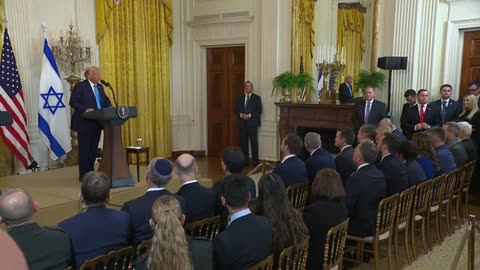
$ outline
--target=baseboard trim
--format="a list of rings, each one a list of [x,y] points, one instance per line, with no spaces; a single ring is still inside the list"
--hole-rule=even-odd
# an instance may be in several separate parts
[[[197,158],[200,157],[205,157],[206,155],[206,151],[204,150],[199,150],[201,151],[195,150],[183,150],[179,151],[172,151],[172,159],[176,159],[177,158],[182,154],[189,154]]]

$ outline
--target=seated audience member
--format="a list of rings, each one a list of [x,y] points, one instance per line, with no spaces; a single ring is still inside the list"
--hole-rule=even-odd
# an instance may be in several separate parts
[[[142,196],[130,201],[124,203],[121,210],[128,213],[130,215],[133,234],[133,244],[138,245],[142,240],[152,239],[153,233],[148,223],[148,222],[151,217],[151,210],[154,203],[159,197],[166,195],[173,195],[166,188],[166,186],[172,178],[173,167],[171,162],[168,159],[157,157],[150,161],[145,178],[148,188],[146,193]],[[183,213],[187,213],[184,199],[178,195],[174,195],[180,203]],[[188,220],[188,214],[187,216],[187,222]]]
[[[378,204],[386,195],[386,185],[385,178],[382,172],[373,165],[376,160],[378,153],[377,147],[373,142],[363,141],[355,149],[353,160],[357,166],[357,171],[347,180],[347,184],[345,189],[346,193],[346,203],[350,219],[348,229],[348,234],[361,237],[371,236],[375,234],[375,228]]]
[[[182,154],[177,159],[175,165],[176,172],[179,178],[181,185],[180,189],[176,194],[180,196],[185,200],[187,212],[186,214],[189,218],[189,222],[191,222],[214,216],[214,195],[212,190],[206,188],[199,183],[196,178],[198,170],[196,160],[191,154]]]
[[[454,157],[449,147],[445,144],[446,138],[445,133],[441,127],[435,127],[426,132],[432,137],[432,141],[440,167],[440,171],[438,175],[441,175],[445,173],[448,173],[456,169],[456,165]]]
[[[350,176],[356,169],[356,165],[353,161],[353,157],[354,149],[351,145],[354,143],[355,137],[353,130],[349,128],[341,128],[337,130],[334,145],[340,149],[340,153],[335,157],[336,169],[340,176],[344,185],[345,185],[346,181]]]
[[[468,122],[464,121],[460,122],[457,123],[460,129],[460,133],[459,138],[461,139],[461,143],[465,149],[467,153],[468,162],[472,161],[477,159],[477,146],[473,140],[471,139],[472,127]]]
[[[19,269],[25,265],[25,258],[29,269],[55,269],[62,270],[68,267],[71,263],[71,247],[69,237],[62,231],[57,229],[42,227],[34,220],[33,215],[38,209],[38,203],[34,201],[28,193],[21,189],[9,189],[0,196],[0,223],[5,224],[9,235],[16,243],[23,253],[23,256],[15,255],[19,260],[14,268],[10,268],[5,265],[3,259],[0,263],[2,269]],[[3,256],[10,253],[14,255],[15,250],[8,250],[1,247],[0,252]],[[4,245],[12,246],[11,242]]]
[[[475,95],[468,95],[463,98],[463,111],[461,112],[457,121],[466,121],[472,125],[472,130],[471,139],[475,142],[477,146],[480,146],[480,113],[478,103],[479,101]],[[471,87],[476,86],[473,83]],[[477,91],[480,91],[478,87],[477,85]]]
[[[286,188],[291,185],[305,181],[308,179],[307,169],[305,163],[299,158],[297,156],[300,152],[303,146],[303,143],[300,137],[294,134],[290,134],[282,140],[280,148],[283,158],[282,162],[273,169],[273,173],[277,174],[283,181]]]
[[[400,143],[396,136],[390,133],[386,133],[383,139],[378,145],[379,152],[381,153],[381,159],[378,168],[383,172],[387,186],[387,196],[401,193],[403,190],[407,189],[408,183],[408,176],[407,169],[405,165],[396,155],[400,147]]]
[[[248,177],[240,174],[232,174],[226,177],[224,187],[224,192],[221,198],[222,202],[227,209],[231,217],[226,230],[217,235],[213,241],[214,251],[214,264],[216,270],[226,270],[245,269],[259,262],[272,254],[272,226],[266,217],[253,215],[248,207],[248,203],[251,197],[248,187]]]
[[[408,109],[405,115],[405,120],[401,127],[405,134],[408,139],[412,138],[414,133],[422,132],[431,128],[435,126],[441,125],[441,121],[438,116],[439,112],[433,107],[428,104],[429,100],[429,94],[428,90],[424,89],[420,89],[417,93],[417,104],[413,106]]]
[[[389,118],[383,118],[379,123],[378,128],[380,128],[385,131],[383,133],[387,132],[392,134],[396,136],[400,141],[406,140],[406,138],[404,134],[399,130],[397,128],[391,121]]]
[[[173,269],[184,270],[198,269],[213,270],[213,247],[210,241],[206,238],[195,238],[186,236],[183,226],[185,220],[185,216],[182,212],[180,205],[177,199],[169,194],[156,199],[152,209],[152,217],[148,222],[154,232],[152,239],[152,245],[149,251],[138,258],[135,262],[135,270]]]
[[[306,225],[310,233],[309,248],[306,270],[315,270],[322,269],[324,249],[327,233],[331,228],[344,221],[348,216],[344,201],[345,197],[345,193],[340,176],[337,172],[331,169],[322,169],[317,174],[312,184],[311,191],[311,203],[305,208],[303,216]]]
[[[407,113],[408,111],[411,107],[416,105],[417,103],[416,91],[413,89],[409,89],[405,91],[404,96],[406,103],[403,104],[400,122],[402,128],[402,133],[406,136],[406,132],[403,129],[406,126],[407,122]]]
[[[452,90],[452,86],[449,84],[443,84],[440,88],[440,94],[441,98],[435,101],[430,103],[430,106],[438,113],[436,117],[440,119],[440,124],[444,125],[443,124],[450,121],[455,121],[461,111],[461,107],[459,103],[451,98]]]
[[[375,126],[369,124],[365,124],[360,127],[360,128],[357,135],[357,143],[364,141],[376,142],[375,141],[377,133],[377,130]]]
[[[256,214],[266,217],[272,225],[273,231],[273,240],[272,245],[273,247],[274,261],[277,261],[279,255],[284,249],[302,242],[308,235],[308,230],[303,221],[301,215],[291,204],[289,200],[282,180],[276,174],[266,174],[260,178],[258,186],[258,197],[256,207]]]
[[[418,153],[417,151],[418,156],[417,161],[424,171],[427,178],[427,180],[435,178],[436,173],[440,171],[440,166],[433,146],[432,137],[425,133],[415,133],[412,138],[412,141],[416,144]]]
[[[406,140],[401,142],[400,148],[397,154],[398,158],[403,161],[406,167],[408,175],[408,187],[414,186],[420,183],[425,181],[427,178],[423,169],[417,161],[417,145],[412,141]]]
[[[0,261],[3,269],[27,270],[28,270],[27,263],[23,254],[13,239],[9,235],[2,231],[0,231],[0,250],[3,252],[0,252]]]
[[[452,153],[456,163],[457,167],[461,167],[467,163],[468,157],[466,150],[461,143],[461,139],[459,137],[460,133],[460,129],[457,123],[453,122],[447,122],[443,124],[442,129],[444,130],[446,137],[446,141],[449,148]]]
[[[307,169],[308,179],[312,181],[316,173],[321,169],[326,168],[330,168],[335,169],[335,161],[332,155],[327,151],[322,148],[322,142],[321,137],[318,133],[312,132],[308,132],[304,138],[304,143],[306,150],[310,153],[310,157],[305,162]]]
[[[124,212],[105,207],[110,198],[111,181],[104,173],[98,172],[88,172],[83,178],[81,186],[81,199],[87,207],[86,211],[76,215],[60,223],[59,227],[63,229],[68,235],[71,241],[74,258],[74,266],[77,270],[86,261],[101,255],[105,255],[112,251],[118,250],[130,245],[131,235],[131,223],[129,215]]]
[[[228,147],[224,149],[222,154],[221,163],[222,168],[226,177],[234,173],[239,174],[241,173],[245,165],[245,158],[243,152],[237,147]],[[220,228],[221,232],[227,225],[228,211],[222,203],[221,199],[221,195],[223,195],[224,189],[224,178],[219,180],[214,184],[213,189],[214,196],[215,202],[215,215],[219,215],[221,220],[221,224]],[[251,195],[251,199],[248,206],[253,206],[256,202],[256,183],[250,177],[246,176],[248,180],[247,181],[248,188]]]

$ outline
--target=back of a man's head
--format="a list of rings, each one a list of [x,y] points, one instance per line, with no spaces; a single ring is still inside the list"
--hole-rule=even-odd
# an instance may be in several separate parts
[[[101,172],[95,172],[91,171],[86,174],[85,175],[82,181],[81,190],[82,198],[85,204],[88,206],[104,205],[108,202],[110,194],[111,182],[107,175]]]
[[[298,135],[294,134],[289,134],[284,140],[284,145],[288,147],[288,149],[289,153],[295,155],[299,155],[301,152],[303,146],[303,142],[301,138]]]
[[[181,182],[184,182],[194,180],[196,177],[197,166],[195,157],[189,154],[181,154],[177,159],[175,163],[176,172],[179,177]]]
[[[156,157],[150,161],[148,168],[147,177],[149,179],[150,183],[158,187],[165,187],[169,182],[172,178],[173,166],[170,160],[160,157]]]
[[[231,173],[241,173],[245,165],[245,161],[246,161],[245,157],[242,151],[237,147],[228,147],[223,150],[222,157],[223,164],[225,165],[227,171]]]
[[[430,129],[425,132],[430,135],[432,138],[433,143],[435,148],[439,146],[440,145],[445,144],[446,140],[446,135],[444,130],[440,127],[434,127]]]
[[[458,122],[458,125],[460,129],[460,133],[459,137],[463,140],[463,139],[467,139],[471,137],[472,131],[472,125],[469,123],[465,121],[461,121],[463,122]]]
[[[362,158],[363,162],[373,164],[376,162],[377,157],[378,153],[378,149],[376,145],[372,142],[368,141],[361,141],[357,147]]]
[[[399,151],[400,145],[400,140],[394,135],[390,133],[385,133],[382,142],[382,144],[386,146],[386,148],[390,154],[395,154]]]
[[[317,133],[313,132],[309,132],[305,135],[304,139],[304,143],[305,147],[308,151],[312,151],[320,147],[322,147],[322,143],[321,136]]]
[[[346,144],[349,145],[353,145],[353,144],[355,140],[355,135],[353,129],[349,128],[340,128],[336,130],[340,133],[340,136],[344,139]]]
[[[28,223],[32,220],[33,215],[34,211],[34,203],[30,194],[21,189],[10,189],[5,192],[0,198],[0,216],[2,221],[8,226],[16,226]]]
[[[225,178],[224,183],[224,195],[225,201],[228,206],[233,209],[240,209],[248,207],[249,197],[248,181],[248,177],[242,174],[231,174]]]
[[[375,126],[370,124],[365,124],[361,126],[359,130],[361,140],[365,140],[374,141],[376,136],[377,130]]]
[[[455,122],[445,122],[443,126],[445,127],[444,130],[447,134],[446,133],[447,137],[459,137],[460,133],[460,126]]]

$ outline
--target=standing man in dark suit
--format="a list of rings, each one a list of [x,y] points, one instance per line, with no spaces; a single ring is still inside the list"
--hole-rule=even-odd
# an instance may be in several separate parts
[[[467,94],[473,94],[477,98],[479,107],[480,107],[480,98],[479,100],[480,94],[480,81],[478,80],[471,80],[473,81],[469,81],[467,85]]]
[[[258,154],[258,129],[261,125],[262,102],[260,96],[253,93],[253,83],[249,81],[246,81],[244,87],[245,96],[238,97],[235,106],[235,114],[239,117],[237,122],[240,130],[240,141],[241,149],[248,160],[249,154],[248,142],[250,142],[252,153],[252,164],[254,167],[258,165],[259,161]]]
[[[353,120],[353,124],[356,131],[358,131],[363,124],[371,124],[377,126],[382,119],[386,117],[386,105],[382,102],[375,99],[375,91],[373,87],[367,86],[364,91],[364,98],[366,99],[356,103],[354,109]]]
[[[402,111],[400,121],[401,126],[403,135],[406,135],[405,131],[403,130],[403,126],[405,126],[406,122],[406,116],[408,111],[411,107],[416,105],[417,103],[416,91],[413,89],[409,89],[405,91],[404,96],[406,103],[403,104]]]
[[[456,101],[451,98],[452,90],[452,86],[449,84],[445,84],[440,87],[440,92],[441,98],[429,104],[435,111],[439,113],[437,116],[441,121],[441,124],[451,121],[455,121],[458,117],[462,110],[460,104]]]
[[[354,148],[352,147],[355,138],[353,130],[349,128],[338,128],[336,134],[335,141],[334,143],[336,147],[340,149],[340,153],[335,157],[336,169],[340,176],[345,187],[346,181],[357,168],[353,160]]]
[[[259,262],[272,254],[272,226],[266,217],[253,215],[247,205],[251,197],[248,188],[248,181],[247,176],[239,174],[232,174],[225,178],[224,193],[221,197],[222,202],[227,209],[231,217],[226,230],[216,236],[213,241],[214,251],[214,265],[216,270],[236,270],[245,269]]]
[[[400,147],[400,143],[396,136],[390,133],[385,133],[382,141],[378,145],[379,151],[381,154],[381,159],[378,168],[383,172],[387,186],[387,197],[395,194],[400,193],[405,190],[408,186],[408,174],[407,169],[405,165],[396,155]]]
[[[353,92],[352,87],[353,77],[350,75],[349,74],[346,78],[344,83],[340,84],[339,89],[339,100],[342,104],[343,103],[349,102],[353,100]]]
[[[166,186],[172,178],[173,167],[171,162],[168,159],[157,157],[150,161],[147,169],[146,182],[148,188],[146,194],[133,200],[124,203],[121,210],[130,214],[132,228],[133,244],[138,245],[141,241],[153,238],[153,233],[148,222],[151,216],[152,207],[156,199],[164,195],[174,195],[166,190]],[[175,195],[181,206],[183,213],[187,213],[185,201],[182,197]],[[189,216],[186,216],[186,220],[188,221]]]
[[[415,132],[422,132],[436,126],[440,125],[440,118],[438,117],[438,113],[435,108],[428,105],[429,99],[429,95],[428,90],[424,89],[419,89],[417,95],[417,104],[409,108],[405,116],[405,121],[401,127],[405,135],[410,140]]]
[[[308,132],[304,138],[304,143],[305,147],[310,154],[310,156],[305,163],[306,163],[308,178],[312,182],[318,171],[324,168],[330,168],[334,170],[336,169],[335,161],[332,155],[327,151],[322,148],[322,142],[321,137],[318,133],[312,132]]]
[[[74,268],[79,269],[82,264],[86,261],[119,249],[129,246],[131,239],[131,224],[129,215],[127,213],[106,207],[110,199],[111,180],[102,172],[90,172],[85,175],[81,188],[81,199],[87,207],[86,211],[80,213],[60,223],[59,227],[63,229],[69,236],[72,244],[74,259]]]
[[[181,185],[180,189],[176,194],[184,198],[186,204],[187,212],[186,214],[189,218],[189,222],[195,221],[214,216],[214,195],[212,190],[206,188],[199,183],[196,178],[198,169],[195,158],[189,154],[182,154],[177,159],[175,165],[176,172],[179,178]]]
[[[290,134],[285,138],[283,139],[280,148],[283,157],[282,162],[275,167],[272,172],[279,176],[283,181],[286,188],[291,185],[302,182],[308,180],[308,176],[306,166],[303,160],[302,160],[297,156],[300,152],[303,146],[303,143],[300,137],[294,134]]]
[[[21,189],[8,189],[0,198],[0,223],[6,225],[8,233],[22,251],[30,269],[66,269],[71,263],[72,258],[70,241],[67,235],[61,230],[49,228],[41,226],[34,220],[33,215],[38,209],[38,204],[28,193]],[[9,253],[8,251],[0,249],[3,254]],[[7,269],[1,261],[2,264],[1,269]],[[13,270],[18,268],[9,268]]]
[[[80,181],[87,172],[94,170],[94,164],[97,154],[97,150],[100,138],[102,127],[97,121],[87,119],[82,116],[83,113],[89,112],[112,106],[110,100],[106,95],[102,85],[100,83],[100,69],[94,66],[90,66],[86,68],[84,75],[86,79],[76,84],[71,94],[69,105],[75,109],[71,121],[71,128],[78,133],[78,140],[79,178]]]
[[[375,232],[378,203],[386,196],[386,185],[385,178],[382,172],[373,165],[377,158],[377,147],[373,142],[363,141],[356,147],[353,159],[358,168],[356,172],[347,180],[347,184],[345,189],[346,193],[346,203],[350,219],[347,234],[360,237],[374,236]]]

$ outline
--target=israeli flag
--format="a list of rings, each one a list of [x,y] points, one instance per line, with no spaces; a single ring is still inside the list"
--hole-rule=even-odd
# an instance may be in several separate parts
[[[319,72],[317,83],[318,88],[318,92],[317,95],[318,99],[320,99],[323,91],[323,74],[321,70]]]
[[[70,132],[67,119],[68,115],[62,83],[60,75],[51,49],[47,39],[45,38],[44,44],[42,70],[40,81],[39,95],[39,104],[38,123],[42,140],[50,150],[50,159],[55,160],[65,155],[71,150],[71,141]]]

